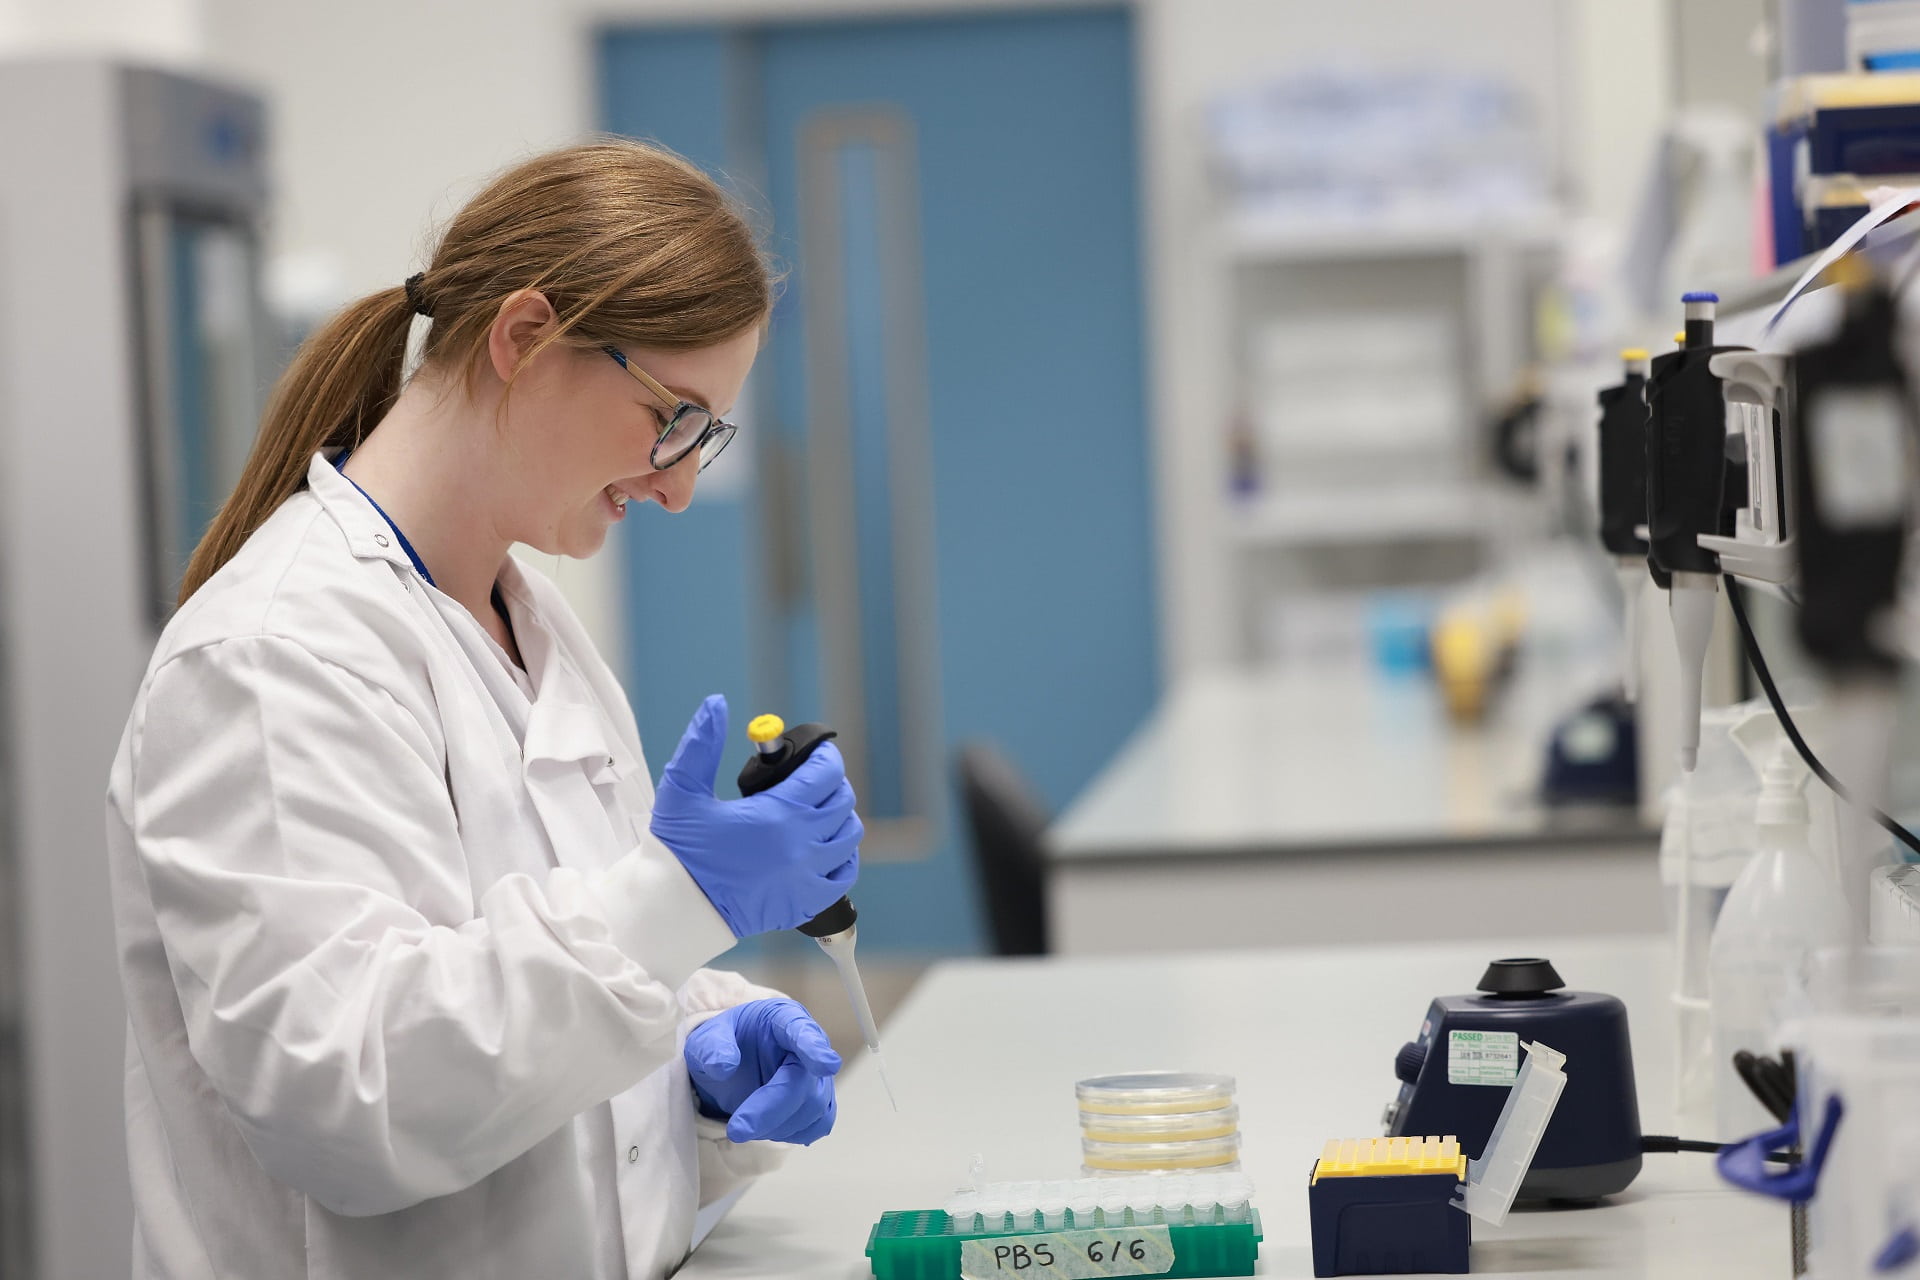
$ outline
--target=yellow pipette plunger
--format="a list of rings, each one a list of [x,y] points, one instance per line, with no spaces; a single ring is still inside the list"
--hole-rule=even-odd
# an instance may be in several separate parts
[[[844,897],[798,929],[814,939],[832,961],[842,981],[890,1103],[899,1110],[882,1062],[876,1025],[855,960],[858,916],[849,898]],[[743,796],[766,790],[792,773],[817,745],[836,736],[832,730],[820,724],[802,724],[788,731],[781,717],[763,714],[750,722],[747,733],[757,750],[739,775],[738,784]]]

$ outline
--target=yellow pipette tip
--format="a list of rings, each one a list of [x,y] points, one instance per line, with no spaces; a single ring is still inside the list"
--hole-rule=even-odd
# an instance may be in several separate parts
[[[1673,337],[1673,341],[1679,345],[1684,345],[1686,340],[1686,335],[1684,330],[1676,331]]]
[[[1624,361],[1630,361],[1645,360],[1649,358],[1649,352],[1643,348],[1626,348],[1621,350],[1620,357]]]
[[[770,714],[758,716],[750,722],[747,732],[749,739],[757,745],[767,743],[779,737],[785,730],[785,723],[779,716]]]

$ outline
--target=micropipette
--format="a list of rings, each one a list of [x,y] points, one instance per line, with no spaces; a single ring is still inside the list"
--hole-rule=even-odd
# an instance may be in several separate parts
[[[1680,348],[1654,359],[1647,389],[1649,408],[1646,459],[1649,561],[1666,590],[1680,663],[1682,728],[1680,756],[1682,770],[1691,773],[1697,761],[1703,673],[1710,644],[1722,568],[1718,554],[1702,545],[1701,535],[1731,536],[1736,530],[1735,510],[1745,504],[1746,469],[1730,470],[1727,452],[1727,409],[1720,378],[1709,367],[1714,356],[1750,348],[1715,344],[1714,331],[1717,295],[1701,292],[1684,295],[1685,319]]]
[[[877,1028],[854,957],[857,938],[857,913],[849,897],[843,897],[797,929],[814,939],[836,967],[891,1105],[899,1110],[881,1058]],[[788,777],[818,745],[837,735],[823,724],[807,723],[788,730],[779,716],[765,715],[753,719],[747,733],[757,750],[738,775],[738,787],[743,796],[762,792]]]
[[[1639,604],[1648,576],[1648,545],[1644,537],[1647,515],[1646,436],[1650,412],[1645,393],[1651,358],[1644,349],[1622,350],[1623,382],[1599,392],[1598,457],[1599,530],[1604,548],[1615,560],[1623,599],[1624,693],[1629,704],[1638,700],[1638,656]]]

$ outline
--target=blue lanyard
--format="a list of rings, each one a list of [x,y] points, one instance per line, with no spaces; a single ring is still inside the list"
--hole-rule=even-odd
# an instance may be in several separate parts
[[[401,547],[420,576],[431,586],[438,587],[432,576],[410,542],[394,521],[364,489],[341,471],[341,475],[367,500],[382,517],[394,534]],[[344,466],[351,449],[342,452],[333,463],[337,470]]]

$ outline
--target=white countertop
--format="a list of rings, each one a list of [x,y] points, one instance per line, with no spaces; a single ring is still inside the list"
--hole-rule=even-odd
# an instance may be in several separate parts
[[[884,1210],[940,1208],[980,1152],[994,1181],[1077,1176],[1079,1157],[1074,1081],[1088,1075],[1160,1067],[1229,1072],[1237,1077],[1246,1168],[1264,1221],[1260,1275],[1312,1275],[1305,1182],[1326,1138],[1372,1136],[1395,1089],[1393,1054],[1415,1032],[1432,996],[1472,990],[1487,960],[1503,955],[1546,954],[1572,987],[1616,994],[1629,1005],[1644,1130],[1671,1133],[1670,1044],[1661,943],[1657,941],[1506,939],[1482,944],[1367,947],[1198,956],[955,962],[936,967],[884,1030],[883,1047],[902,1112],[891,1114],[869,1060],[857,1059],[843,1073],[838,1131],[753,1187],[678,1274],[692,1280],[720,1277],[865,1277],[867,1234]],[[1575,1271],[1594,1276],[1712,1280],[1788,1274],[1785,1207],[1722,1187],[1705,1155],[1652,1155],[1634,1186],[1601,1208],[1565,1211],[1520,1210],[1500,1229],[1474,1224],[1473,1274],[1549,1278]]]
[[[1556,810],[1540,803],[1535,792],[1545,759],[1548,725],[1583,695],[1578,683],[1523,671],[1487,723],[1464,727],[1449,720],[1433,682],[1426,675],[1389,676],[1357,663],[1327,668],[1221,669],[1186,678],[1172,687],[1149,718],[1048,831],[1049,855],[1059,862],[1180,854],[1240,854],[1361,847],[1434,847],[1598,840],[1653,842],[1655,836],[1633,813],[1616,809]]]

